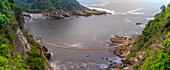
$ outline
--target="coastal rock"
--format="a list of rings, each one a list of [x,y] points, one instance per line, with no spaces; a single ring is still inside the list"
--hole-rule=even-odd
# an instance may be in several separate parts
[[[14,45],[14,49],[15,53],[18,53],[23,56],[27,56],[27,51],[31,51],[31,47],[30,44],[29,44],[27,39],[23,34],[19,28],[18,28],[15,34],[14,43],[15,47]]]
[[[22,13],[24,14],[24,18],[25,17],[31,18],[31,15],[27,13]]]
[[[48,60],[51,59],[51,53],[49,52],[44,52],[44,54]]]
[[[136,25],[142,25],[144,23],[136,23]]]
[[[130,51],[131,44],[134,44],[132,43],[128,43],[130,42],[134,42],[135,41],[137,37],[134,36],[130,39],[129,39],[126,37],[115,35],[114,36],[114,37],[110,39],[112,41],[107,43],[112,47],[113,46],[121,45],[123,46],[115,47],[114,48],[115,50],[113,52],[114,54],[121,58],[121,60],[123,63],[119,65],[114,66],[112,67],[113,64],[109,66],[110,67],[106,70],[114,70],[127,69],[131,69],[131,65],[137,62],[135,60],[137,59],[131,59],[127,58],[127,56]],[[122,45],[125,44],[127,45]]]
[[[83,6],[81,6],[81,8],[73,11],[69,11],[57,10],[50,11],[46,10],[41,13],[45,16],[47,16],[59,19],[66,19],[67,17],[74,16],[85,16],[98,15],[104,15],[109,14],[109,13],[102,11],[98,11],[89,9]]]
[[[48,50],[43,44],[43,50],[46,52],[48,52]]]
[[[85,55],[86,58],[90,56],[88,53],[87,55]]]
[[[75,14],[81,16],[90,16],[90,14],[86,15],[88,14],[81,12],[83,11],[75,11]]]

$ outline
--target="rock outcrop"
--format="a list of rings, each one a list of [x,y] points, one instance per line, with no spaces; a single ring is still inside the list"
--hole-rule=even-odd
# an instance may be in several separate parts
[[[124,46],[118,47],[116,47],[113,53],[119,57],[121,58],[121,60],[123,63],[113,67],[108,68],[111,70],[118,70],[122,69],[129,70],[127,69],[132,70],[134,70],[134,67],[133,69],[132,64],[136,63],[138,61],[135,59],[127,58],[127,56],[130,52],[130,47],[131,49],[132,44],[136,41],[137,35],[135,35],[131,38],[133,39],[127,39],[127,37],[124,37],[115,35],[115,38],[117,39],[111,39],[111,41],[116,42],[118,38],[118,43],[122,44],[120,43],[132,42],[132,43]]]
[[[143,23],[136,23],[136,25],[143,25]]]
[[[18,28],[15,34],[15,38],[14,43],[15,44],[14,49],[15,52],[18,53],[23,56],[27,56],[27,51],[30,51],[31,49],[31,47],[26,38],[23,34],[19,28]]]
[[[109,13],[102,11],[92,10],[82,6],[81,9],[73,11],[69,11],[59,10],[55,11],[57,10],[49,11],[47,10],[42,12],[42,13],[44,16],[53,17],[59,19],[64,19],[71,16],[85,16],[98,15],[104,15],[109,14]]]
[[[43,50],[43,53],[48,60],[52,59],[51,58],[51,54],[48,50],[43,44],[41,49]]]
[[[135,40],[136,36],[132,36],[134,37],[131,39],[129,39],[126,37],[115,35],[114,36],[114,37],[109,40],[112,41],[107,43],[111,46],[110,47],[118,45],[122,45],[123,46],[117,47],[112,47],[116,50],[113,51],[114,54],[121,58],[122,64],[121,64],[114,66],[112,65],[117,64],[115,62],[111,63],[108,67],[108,69],[100,69],[103,70],[113,70],[128,69],[133,70],[133,67],[130,66],[134,63],[137,63],[132,59],[127,58],[128,53],[129,55],[131,45]],[[124,45],[122,44],[125,44],[128,43],[130,44]],[[105,59],[104,57],[103,59]]]

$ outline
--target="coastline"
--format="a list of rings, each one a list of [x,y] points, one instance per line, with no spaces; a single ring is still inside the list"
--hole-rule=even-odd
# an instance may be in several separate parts
[[[127,58],[127,56],[130,52],[130,49],[133,44],[136,40],[136,38],[139,36],[135,35],[131,37],[133,38],[122,37],[124,36],[113,35],[115,36],[112,38],[110,38],[110,42],[107,43],[111,46],[110,47],[117,45],[122,45],[126,43],[131,42],[130,44],[119,47],[112,47],[115,49],[112,53],[116,55],[121,58],[122,63],[115,66],[111,66],[115,63],[111,63],[108,67],[109,68],[103,69],[99,69],[102,70],[115,70],[126,69],[124,70],[131,69],[129,70],[134,69],[132,68],[134,67],[130,66],[138,61],[134,59]]]
[[[33,13],[23,12],[25,19],[26,20],[28,21],[32,19],[31,18],[35,19],[42,18],[50,18],[61,19],[65,19],[72,16],[79,18],[77,17],[82,16],[86,16],[87,17],[93,15],[102,15],[111,14],[104,11],[98,11],[94,9],[90,9],[86,7],[82,6],[81,5],[81,9],[72,11],[68,11],[58,10],[48,11],[44,11],[41,13]]]

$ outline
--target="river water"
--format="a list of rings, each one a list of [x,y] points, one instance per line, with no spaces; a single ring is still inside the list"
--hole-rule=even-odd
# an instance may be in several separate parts
[[[105,11],[113,14],[109,15],[105,15],[107,16],[99,15],[95,15],[87,17],[82,16],[78,18],[74,17],[71,17],[67,19],[55,20],[57,19],[42,19],[44,18],[38,19],[34,19],[33,21],[27,22],[26,21],[26,25],[29,25],[30,29],[29,33],[35,35],[42,35],[44,41],[55,44],[60,45],[71,47],[87,48],[91,48],[108,47],[107,43],[113,35],[118,35],[130,37],[135,34],[141,34],[143,29],[144,29],[144,26],[137,26],[136,23],[138,22],[146,24],[148,20],[153,19],[155,14],[159,12],[160,12],[160,6],[168,4],[169,0],[117,0],[78,0],[80,3],[92,9],[96,9],[101,11]],[[71,50],[59,48],[47,45],[45,45],[49,50],[52,54],[52,59],[50,60],[49,61],[54,69],[57,70],[96,70],[100,68],[107,68],[109,64],[111,64],[112,63],[108,61],[111,61],[116,62],[116,65],[117,64],[121,63],[121,59],[112,53],[108,51],[114,49],[105,50],[87,51],[75,50]],[[110,59],[107,61],[101,58],[106,57]],[[88,54],[88,57],[84,57],[87,56]]]

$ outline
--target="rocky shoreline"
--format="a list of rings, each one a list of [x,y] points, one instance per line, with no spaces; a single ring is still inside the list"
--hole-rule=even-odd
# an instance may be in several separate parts
[[[132,45],[135,41],[137,37],[137,35],[135,35],[131,38],[124,37],[122,36],[114,35],[114,37],[109,40],[112,42],[108,42],[109,45],[115,49],[113,52],[114,54],[121,58],[121,61],[122,63],[115,66],[111,66],[115,63],[109,65],[107,69],[99,69],[102,70],[118,70],[122,69],[126,70],[130,69],[128,70],[133,70],[132,64],[136,63],[137,61],[137,60],[129,58],[127,58],[127,56],[130,52],[130,49]],[[120,47],[113,47],[114,46],[118,46],[116,45],[123,45]],[[129,44],[128,45],[124,45],[123,44],[127,44],[125,43],[129,43]],[[130,44],[129,42],[131,42]]]
[[[24,18],[25,16],[26,21],[29,21],[31,18],[36,19],[44,17],[46,18],[50,18],[50,17],[58,19],[65,19],[72,16],[78,17],[81,16],[85,16],[98,15],[102,15],[111,14],[104,11],[98,11],[94,9],[93,10],[82,6],[81,9],[72,11],[57,10],[50,11],[46,10],[41,13],[29,13],[23,12],[24,14]]]
[[[85,16],[98,15],[104,15],[109,14],[109,13],[102,11],[98,11],[93,9],[93,10],[87,8],[83,6],[80,8],[82,9],[71,11],[58,10],[56,11],[57,10],[49,11],[44,11],[41,13],[45,16],[52,17],[59,19],[66,19],[67,17],[74,16],[76,17],[81,16]]]

